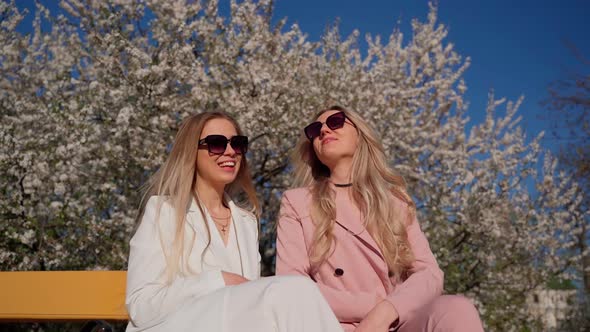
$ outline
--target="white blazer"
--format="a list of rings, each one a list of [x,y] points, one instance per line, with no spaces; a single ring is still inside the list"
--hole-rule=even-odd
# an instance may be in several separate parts
[[[193,247],[188,258],[189,265],[195,274],[191,274],[181,269],[184,276],[179,275],[168,286],[165,282],[165,272],[166,262],[162,245],[169,247],[173,243],[175,223],[173,207],[165,201],[164,196],[152,196],[147,203],[142,220],[130,243],[130,252],[127,277],[126,306],[131,320],[126,331],[138,331],[161,330],[158,326],[172,313],[182,309],[184,304],[194,301],[226,286],[221,273],[223,266],[228,266],[223,242],[219,236],[211,236],[211,244],[202,255],[208,240],[205,222],[194,199],[187,213],[187,221],[185,225],[185,244],[189,244],[194,233]],[[258,225],[254,215],[236,205],[227,197],[236,230],[244,276],[251,281],[260,278],[260,255],[258,249]],[[161,203],[159,223],[156,219],[157,209]]]

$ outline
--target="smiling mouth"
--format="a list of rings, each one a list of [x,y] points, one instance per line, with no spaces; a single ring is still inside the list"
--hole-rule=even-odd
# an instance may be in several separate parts
[[[224,162],[217,164],[222,168],[234,168],[236,164],[236,162],[234,161],[224,161]]]

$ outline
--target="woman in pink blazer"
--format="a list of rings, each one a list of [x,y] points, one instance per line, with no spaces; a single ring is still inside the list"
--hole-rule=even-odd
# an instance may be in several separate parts
[[[404,180],[393,172],[389,166],[378,137],[365,121],[356,114],[335,105],[319,113],[315,121],[305,128],[305,136],[298,145],[295,155],[295,183],[299,188],[286,191],[283,197],[278,228],[276,271],[278,275],[303,275],[313,279],[335,313],[345,331],[444,331],[484,331],[477,311],[469,300],[461,296],[441,295],[443,288],[443,275],[416,218],[415,205],[407,192]]]

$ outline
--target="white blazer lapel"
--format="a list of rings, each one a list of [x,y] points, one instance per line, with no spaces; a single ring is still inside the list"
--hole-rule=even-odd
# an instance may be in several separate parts
[[[239,207],[226,195],[226,199],[230,209],[236,233],[236,238],[244,276],[248,279],[253,280],[259,278],[258,263],[259,265],[258,242],[258,226],[254,216]],[[230,256],[228,256],[226,248],[219,234],[215,233],[216,229],[215,225],[208,213],[204,209],[206,220],[204,220],[196,201],[193,199],[187,213],[187,222],[195,231],[198,237],[207,238],[207,230],[205,223],[206,221],[211,231],[211,242],[208,250],[212,256],[212,261],[200,262],[202,263],[221,267],[230,265]]]
[[[251,215],[237,206],[235,204],[229,197],[228,200],[236,230],[238,244],[245,278],[252,280],[259,278],[258,271],[258,236],[256,220],[253,215]]]
[[[206,210],[202,211],[205,213],[206,220],[203,220],[203,216],[194,198],[193,199],[187,213],[187,222],[194,230],[197,234],[197,236],[206,239],[210,235],[210,244],[208,249],[213,257],[213,261],[201,262],[211,265],[222,266],[226,263],[227,255],[226,255],[223,247],[224,245],[220,237],[212,231],[216,231],[214,223],[211,220]],[[209,231],[207,228],[208,225]]]

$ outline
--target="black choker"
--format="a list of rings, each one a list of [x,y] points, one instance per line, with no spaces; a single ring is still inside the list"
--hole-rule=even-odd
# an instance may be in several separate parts
[[[350,187],[354,184],[353,183],[339,184],[334,183],[333,182],[334,186],[342,188],[343,187]]]

